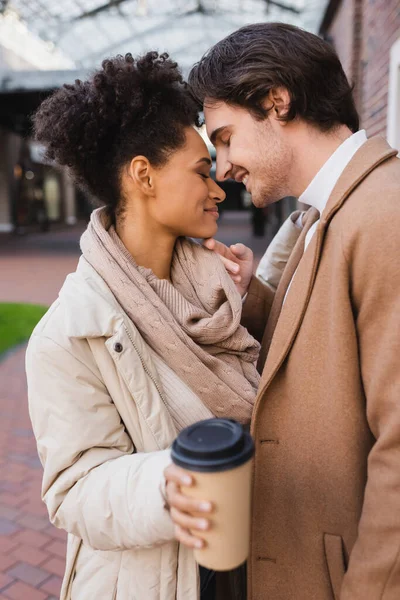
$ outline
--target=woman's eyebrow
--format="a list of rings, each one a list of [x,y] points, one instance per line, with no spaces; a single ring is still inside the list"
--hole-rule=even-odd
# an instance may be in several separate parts
[[[212,165],[212,163],[211,159],[207,157],[204,157],[200,159],[196,162],[196,164],[204,162],[205,163],[210,166]]]

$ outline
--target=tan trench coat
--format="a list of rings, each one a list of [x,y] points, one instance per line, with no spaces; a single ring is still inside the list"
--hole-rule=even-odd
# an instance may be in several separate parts
[[[372,138],[356,153],[332,193],[316,233],[302,259],[278,321],[263,373],[252,422],[252,430],[256,445],[251,556],[249,560],[249,600],[400,600],[400,160],[383,139]],[[245,305],[244,323],[261,340],[273,297],[267,287],[254,279]]]

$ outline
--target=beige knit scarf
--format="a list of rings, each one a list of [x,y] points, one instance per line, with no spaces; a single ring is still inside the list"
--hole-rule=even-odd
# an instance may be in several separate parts
[[[249,422],[259,381],[256,365],[260,345],[240,324],[242,305],[241,298],[218,256],[189,239],[181,238],[176,242],[171,271],[171,282],[158,279],[151,270],[137,265],[118,237],[104,209],[98,209],[93,212],[88,228],[81,238],[81,247],[84,257],[104,280],[123,309],[133,322],[146,342],[198,396],[215,416],[233,418],[244,424]]]

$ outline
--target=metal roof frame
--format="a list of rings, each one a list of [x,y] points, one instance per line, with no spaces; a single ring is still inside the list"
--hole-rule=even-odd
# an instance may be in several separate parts
[[[193,52],[189,54],[198,60],[207,48],[223,36],[244,24],[264,20],[285,20],[291,22],[297,21],[306,0],[165,0],[161,3],[157,0],[57,0],[0,0],[0,10],[14,10],[34,34],[53,44],[74,61],[76,67],[98,66],[98,61],[111,54],[124,53],[130,43],[136,55],[154,46],[154,36],[160,34],[160,50],[167,50],[185,68],[188,33],[199,29],[204,33],[193,42]]]

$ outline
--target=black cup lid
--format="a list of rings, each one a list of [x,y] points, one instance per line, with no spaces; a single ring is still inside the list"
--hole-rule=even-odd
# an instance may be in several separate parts
[[[173,442],[171,456],[174,463],[183,468],[190,470],[202,472],[210,472],[223,471],[240,466],[249,460],[254,455],[254,445],[251,435],[243,430],[243,426],[233,420],[214,418],[198,422],[184,429]]]

